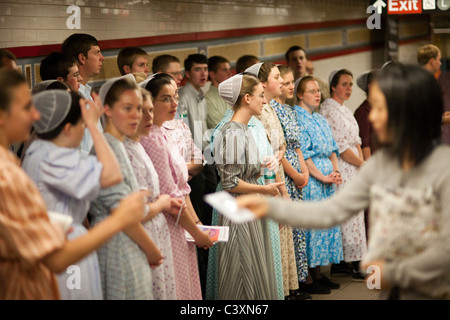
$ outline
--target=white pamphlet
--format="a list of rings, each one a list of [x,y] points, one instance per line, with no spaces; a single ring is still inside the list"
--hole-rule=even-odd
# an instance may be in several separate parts
[[[207,203],[213,207],[220,213],[235,223],[243,223],[251,221],[256,219],[255,215],[249,210],[244,208],[238,208],[236,199],[225,191],[219,191],[221,192],[212,193],[205,196],[204,198]]]

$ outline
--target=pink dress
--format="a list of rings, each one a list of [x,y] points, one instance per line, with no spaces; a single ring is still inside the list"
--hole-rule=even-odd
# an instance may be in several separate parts
[[[191,132],[188,126],[181,120],[176,120],[167,121],[163,124],[162,129],[165,135],[171,143],[177,146],[183,158],[186,163],[191,162],[193,158],[196,163],[202,163],[203,157],[202,152],[194,143]]]
[[[182,198],[189,194],[191,190],[188,184],[188,173],[186,164],[184,160],[180,155],[178,148],[168,140],[163,131],[164,130],[154,124],[148,136],[141,138],[141,143],[151,160],[159,177],[161,194],[168,194],[173,197]],[[202,298],[198,267],[197,259],[196,246],[192,243],[188,243],[185,238],[185,230],[180,225],[176,225],[176,218],[169,214],[165,214],[169,228],[172,245],[174,266],[175,266],[175,281],[176,285],[177,299],[182,300],[201,300]]]
[[[361,139],[359,135],[359,126],[351,110],[344,105],[340,105],[335,99],[328,98],[321,104],[320,113],[326,118],[332,129],[333,135],[339,150],[340,154],[349,149],[353,151],[358,156],[357,144],[361,145]],[[366,236],[363,209],[341,225],[342,239],[344,255],[345,262],[360,261],[367,250]],[[358,168],[346,162],[340,157],[338,157],[338,163],[342,178],[342,184],[337,187],[337,192],[345,187],[346,183],[350,181],[358,172]]]

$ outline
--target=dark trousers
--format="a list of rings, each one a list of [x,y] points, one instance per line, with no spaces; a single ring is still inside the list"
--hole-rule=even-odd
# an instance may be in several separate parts
[[[203,225],[211,225],[212,215],[212,207],[207,204],[204,200],[205,195],[216,191],[218,180],[218,175],[214,165],[210,165],[206,164],[200,173],[192,178],[189,182],[191,189],[190,198],[194,209],[196,213]],[[206,278],[207,271],[208,253],[210,251],[201,248],[197,248],[198,263],[201,286],[203,297],[205,296]]]

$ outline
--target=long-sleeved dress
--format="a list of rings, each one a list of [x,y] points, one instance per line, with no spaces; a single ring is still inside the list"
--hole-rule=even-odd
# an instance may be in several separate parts
[[[272,100],[272,106],[277,114],[281,125],[283,129],[287,146],[286,147],[285,157],[292,167],[299,172],[301,172],[300,161],[296,149],[301,149],[300,140],[301,142],[301,135],[300,128],[297,121],[297,116],[295,110],[288,105],[282,105],[274,100]],[[308,267],[306,251],[306,245],[305,230],[298,228],[293,228],[293,237],[295,248],[295,253],[297,269],[298,281],[303,282],[305,281],[308,274]],[[297,188],[292,178],[286,174],[285,176],[286,188],[292,201],[302,202],[302,189]]]
[[[218,225],[230,226],[229,242],[216,244],[217,248],[217,260],[209,260],[208,268],[217,268],[217,299],[224,300],[275,300],[279,298],[276,280],[269,226],[268,221],[264,219],[243,224],[235,224],[221,214],[218,218]],[[251,184],[258,184],[257,180],[261,170],[258,148],[248,127],[240,123],[232,121],[225,124],[221,130],[222,136],[216,140],[214,149],[216,164],[221,180],[222,190],[229,190],[235,188],[238,184],[240,179]],[[235,197],[239,194],[230,193]]]
[[[334,138],[338,147],[340,155],[346,150],[350,150],[357,156],[359,155],[357,145],[361,145],[361,139],[359,135],[359,127],[357,122],[351,111],[344,105],[340,105],[335,99],[329,98],[322,103],[320,112],[327,120],[332,130]],[[360,212],[341,224],[342,239],[344,256],[344,260],[348,262],[361,260],[367,249],[366,238],[364,211]],[[338,163],[342,178],[342,184],[337,187],[337,192],[343,189],[348,182],[351,181],[358,171],[358,168],[345,161],[339,155]]]
[[[162,212],[143,224],[144,228],[157,247],[159,248],[164,259],[162,264],[156,268],[151,269],[153,284],[153,295],[155,300],[176,300],[175,275],[174,266],[169,228],[164,214]],[[129,158],[139,186],[141,190],[146,189],[152,191],[148,201],[155,201],[160,194],[159,187],[159,181],[158,176],[150,159],[140,143],[126,137],[123,142]]]
[[[338,155],[338,149],[333,137],[330,126],[324,117],[318,113],[309,114],[307,111],[299,106],[295,106],[301,131],[301,148],[305,161],[310,158],[319,171],[326,176],[333,172],[333,166],[329,158],[334,151]],[[331,263],[338,263],[343,260],[343,252],[341,231],[339,225],[329,229],[315,230],[306,230],[307,256],[308,265],[311,268],[322,265],[327,265]],[[336,189],[334,184],[326,184],[316,179],[311,174],[308,183],[303,190],[303,201],[308,202],[317,201],[321,201],[333,195]]]
[[[61,227],[51,222],[48,217],[46,205],[34,183],[20,167],[18,160],[12,153],[0,145],[0,240],[0,292],[0,300],[47,300],[60,298],[57,280],[55,275],[42,261],[43,257],[63,247],[66,240],[65,235]]]
[[[385,260],[382,276],[394,288],[399,288],[399,299],[450,299],[450,277],[448,271],[450,267],[450,187],[450,171],[448,165],[450,150],[449,146],[437,146],[420,164],[407,171],[402,170],[398,160],[381,149],[371,157],[347,186],[328,200],[320,203],[292,203],[269,198],[269,209],[268,216],[280,222],[308,228],[327,228],[341,223],[364,208],[370,206],[369,245],[363,262],[368,263],[375,260]],[[402,226],[391,227],[399,217],[403,223]],[[399,252],[391,250],[396,245]],[[431,220],[422,219],[430,215]],[[428,246],[421,247],[428,240]],[[396,243],[387,242],[393,239]],[[420,222],[428,222],[422,226]]]
[[[146,152],[149,156],[160,179],[160,193],[172,195],[172,197],[183,198],[190,193],[191,189],[187,183],[188,179],[188,173],[186,164],[180,154],[178,147],[170,142],[165,135],[163,129],[154,124],[148,136],[142,137],[140,141]],[[164,212],[169,227],[175,270],[175,278],[177,297],[178,300],[201,300],[202,296],[200,282],[196,249],[195,244],[187,242],[185,236],[185,229],[176,224],[176,218]]]
[[[72,225],[73,229],[67,236],[70,241],[88,232],[82,224],[88,213],[90,202],[96,199],[100,191],[100,178],[103,166],[94,156],[82,157],[79,150],[59,147],[49,141],[36,139],[27,150],[22,167],[37,186],[46,204],[48,210],[70,215],[73,219]],[[69,269],[58,275],[59,288],[62,300],[99,300],[103,299],[97,254],[94,252],[75,264],[79,269],[79,283],[73,283],[72,287],[67,284],[73,274]]]
[[[152,287],[153,282],[149,264],[146,256],[137,243],[135,242],[122,231],[113,237],[101,247],[97,251],[100,266],[101,280],[104,298],[108,300],[141,300],[154,299]],[[92,216],[91,223],[93,227],[111,214],[111,210],[117,207],[120,201],[131,193],[139,191],[139,187],[134,174],[123,143],[108,133],[105,133],[105,138],[112,149],[119,163],[123,179],[120,183],[105,189],[101,189],[99,195],[92,203],[89,211]],[[91,152],[95,153],[95,149]]]

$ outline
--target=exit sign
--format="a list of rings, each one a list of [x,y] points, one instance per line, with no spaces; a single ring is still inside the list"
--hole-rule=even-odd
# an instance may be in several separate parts
[[[388,0],[388,14],[415,14],[422,13],[422,1],[420,0]]]

